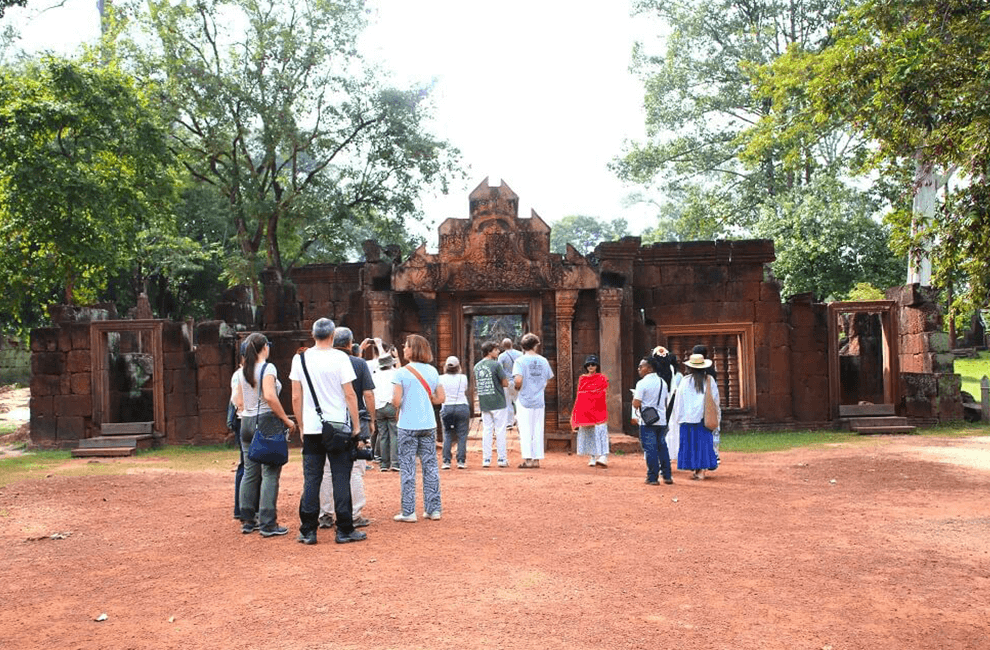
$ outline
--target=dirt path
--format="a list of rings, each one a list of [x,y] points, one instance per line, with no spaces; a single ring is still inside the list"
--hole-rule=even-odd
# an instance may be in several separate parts
[[[727,453],[711,480],[697,482],[675,472],[675,486],[644,486],[643,460],[634,454],[614,458],[608,470],[588,468],[581,458],[551,454],[542,470],[481,469],[479,452],[469,455],[469,469],[442,472],[443,520],[403,524],[390,521],[398,506],[398,474],[367,472],[369,541],[340,547],[322,530],[318,546],[307,547],[294,542],[301,475],[298,450],[282,475],[281,520],[294,530],[283,539],[241,534],[231,517],[232,473],[220,464],[215,472],[174,472],[153,459],[100,461],[127,464],[127,475],[86,477],[56,476],[0,488],[0,547],[4,561],[0,592],[0,648],[29,648],[615,648],[832,648],[990,648],[987,596],[990,591],[990,476],[986,460],[990,439],[897,438],[860,446],[747,455]]]

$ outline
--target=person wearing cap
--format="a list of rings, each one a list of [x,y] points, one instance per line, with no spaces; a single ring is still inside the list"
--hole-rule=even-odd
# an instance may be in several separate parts
[[[491,465],[492,440],[494,431],[496,443],[498,467],[508,467],[506,434],[508,410],[504,391],[510,381],[498,361],[499,347],[494,341],[486,341],[481,348],[483,358],[474,366],[475,383],[482,423],[482,467],[486,468]]]
[[[705,478],[705,471],[717,468],[718,460],[714,450],[712,430],[706,428],[704,424],[706,390],[711,393],[720,416],[718,384],[711,377],[708,371],[713,362],[699,353],[692,353],[684,364],[687,371],[677,390],[670,418],[670,426],[679,436],[679,446],[677,456],[677,470],[689,470],[693,472],[692,478],[698,480]]]
[[[607,405],[606,396],[609,383],[607,376],[599,372],[600,364],[598,357],[593,354],[587,356],[584,365],[585,373],[579,379],[575,401],[571,416],[571,427],[577,430],[577,454],[590,456],[588,466],[593,466],[608,467],[609,442],[607,420]]]
[[[466,469],[466,447],[470,416],[470,411],[466,394],[468,387],[468,377],[461,372],[459,360],[456,356],[448,356],[445,362],[443,374],[438,378],[445,391],[445,400],[441,407],[440,416],[443,429],[442,464],[441,469],[448,470],[451,466],[451,447],[455,436],[457,441],[457,469]]]
[[[397,359],[389,350],[377,357],[377,369],[373,375],[375,384],[374,399],[376,408],[375,415],[377,438],[374,446],[377,454],[380,459],[380,472],[399,471],[399,462],[397,428],[397,412],[392,403],[394,388],[392,384],[396,369]]]

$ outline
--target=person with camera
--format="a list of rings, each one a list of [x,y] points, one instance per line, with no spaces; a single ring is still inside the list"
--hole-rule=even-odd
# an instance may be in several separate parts
[[[410,523],[418,521],[415,511],[416,471],[416,457],[420,459],[423,478],[424,517],[433,520],[441,519],[441,498],[439,472],[436,450],[436,415],[432,406],[445,402],[445,391],[439,380],[439,373],[432,365],[433,355],[428,342],[420,335],[412,334],[407,337],[403,350],[403,355],[407,362],[395,375],[393,380],[394,390],[392,403],[398,411],[398,447],[400,462],[401,512],[393,517],[396,521]]]
[[[298,541],[305,544],[316,544],[320,505],[319,494],[325,462],[329,460],[334,490],[334,503],[337,544],[366,540],[366,533],[354,529],[350,486],[353,440],[359,433],[359,418],[356,393],[353,385],[356,375],[347,353],[333,348],[334,322],[326,317],[314,322],[312,330],[315,346],[294,356],[289,377],[292,381],[292,403],[294,412],[302,423],[303,490],[299,510],[301,524]]]
[[[350,353],[349,358],[356,376],[353,386],[357,399],[360,424],[360,432],[351,454],[354,459],[351,474],[350,486],[352,502],[352,522],[355,528],[368,526],[370,521],[361,514],[366,503],[364,484],[364,476],[367,466],[367,460],[371,460],[373,456],[369,445],[369,441],[375,426],[374,382],[365,359]],[[320,507],[319,528],[329,528],[333,526],[334,499],[333,482],[325,471],[320,490]],[[348,327],[338,327],[333,332],[333,348],[349,353],[353,351],[353,333]]]
[[[668,387],[666,382],[657,374],[655,364],[651,357],[645,357],[639,361],[638,372],[641,378],[635,387],[632,406],[639,411],[640,442],[643,449],[647,467],[646,484],[658,486],[661,475],[665,484],[673,484],[671,462],[666,440],[667,427],[666,410]]]

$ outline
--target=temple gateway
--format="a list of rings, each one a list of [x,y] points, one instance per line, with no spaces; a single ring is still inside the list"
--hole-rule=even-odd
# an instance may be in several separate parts
[[[629,419],[638,358],[660,344],[684,359],[695,344],[706,344],[718,369],[725,431],[846,426],[891,430],[962,417],[959,386],[938,308],[918,284],[892,288],[884,301],[823,304],[804,294],[783,301],[768,266],[776,257],[770,240],[678,242],[643,246],[638,236],[601,244],[587,257],[569,246],[564,255],[550,253],[550,227],[535,213],[520,219],[517,195],[504,183],[492,188],[486,180],[470,193],[468,218],[449,218],[440,225],[438,253],[428,253],[424,245],[402,261],[396,248],[366,241],[364,262],[310,265],[292,271],[289,284],[276,283],[274,274],[264,274],[265,308],[257,314],[232,291],[217,306],[217,320],[193,325],[146,318],[118,320],[110,313],[84,309],[65,316],[56,326],[32,332],[31,433],[36,444],[87,447],[87,441],[134,421],[168,443],[217,442],[227,436],[224,417],[237,340],[245,330],[262,329],[273,343],[271,358],[284,379],[296,348],[310,343],[311,322],[325,316],[353,329],[357,337],[374,336],[400,345],[407,334],[420,333],[431,342],[438,364],[448,355],[457,355],[468,372],[480,355],[481,343],[536,332],[556,376],[546,389],[547,446],[566,450],[572,442],[569,420],[578,376],[586,354],[597,354],[609,380],[609,430],[637,434]],[[282,391],[283,404],[291,411],[289,391]]]

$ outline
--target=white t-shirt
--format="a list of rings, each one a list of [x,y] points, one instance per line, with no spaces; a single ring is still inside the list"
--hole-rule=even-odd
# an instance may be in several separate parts
[[[392,382],[396,371],[396,367],[392,367],[385,369],[380,369],[372,375],[375,383],[374,393],[376,410],[383,408],[392,401],[394,393],[394,386]]]
[[[274,364],[257,361],[254,369],[255,377],[255,387],[246,382],[242,367],[236,374],[240,375],[237,381],[241,384],[244,402],[241,417],[251,417],[273,411],[263,396],[263,380],[261,376],[263,367],[265,376],[271,376],[275,377],[276,394],[280,394],[283,385],[277,378],[277,371]]]
[[[348,354],[340,350],[311,348],[305,352],[307,368],[320,404],[324,420],[345,423],[349,421],[346,401],[344,397],[343,384],[355,382],[356,376]],[[311,391],[302,367],[300,354],[293,357],[289,378],[300,383],[303,399],[302,434],[322,434],[322,423],[316,411]]]
[[[705,407],[704,401],[705,397],[704,391],[698,391],[691,373],[687,373],[682,379],[675,395],[670,424],[678,426],[682,423],[703,423]],[[719,392],[716,382],[706,373],[705,379],[714,399],[716,405],[719,405]]]
[[[667,424],[666,419],[667,387],[666,383],[655,373],[649,373],[637,382],[633,395],[634,399],[639,399],[641,403],[640,411],[645,407],[652,407],[656,409],[660,415],[660,419],[651,426],[663,426]]]
[[[518,396],[518,402],[527,409],[545,408],[544,391],[549,380],[553,378],[554,374],[547,360],[539,354],[524,354],[514,361],[513,372],[513,381],[515,376],[522,376],[523,380]]]
[[[466,393],[468,385],[468,377],[464,374],[454,374],[442,373],[439,378],[440,385],[443,386],[445,393],[444,405],[464,404],[468,404]]]
[[[232,374],[230,382],[231,394],[230,403],[235,405],[235,397],[243,374],[240,368],[239,368],[234,372]],[[243,404],[242,408],[237,410],[237,417],[239,418],[243,417]]]

